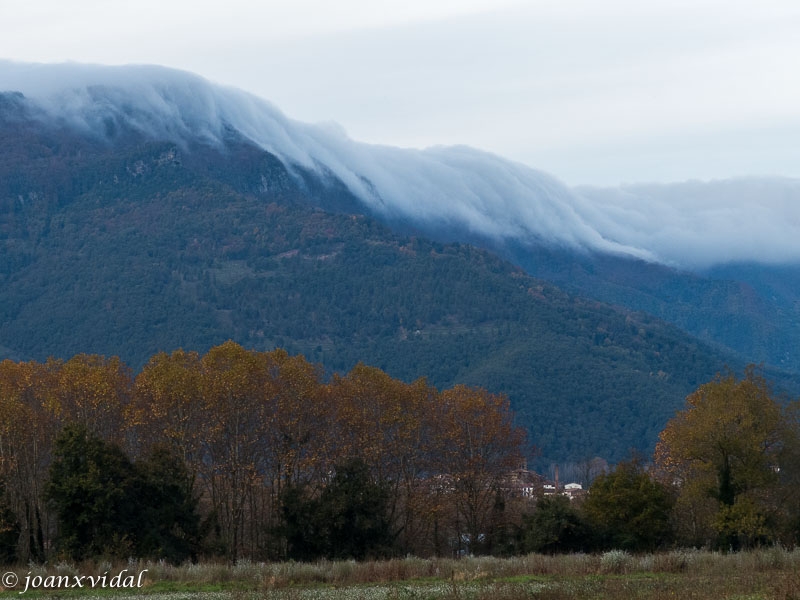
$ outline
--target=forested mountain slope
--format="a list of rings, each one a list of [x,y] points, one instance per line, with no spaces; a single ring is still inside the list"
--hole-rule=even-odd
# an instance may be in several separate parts
[[[154,352],[182,347],[202,351],[231,337],[248,348],[266,349],[281,346],[323,363],[328,370],[344,370],[361,360],[407,380],[425,375],[439,387],[461,382],[507,393],[544,460],[577,460],[597,455],[616,461],[634,447],[647,450],[685,395],[728,363],[738,367],[738,361],[655,319],[570,295],[481,249],[395,234],[368,215],[355,213],[354,197],[345,189],[308,172],[298,177],[273,156],[231,132],[224,146],[153,140],[136,131],[117,128],[101,139],[30,118],[20,96],[5,95],[0,113],[0,332],[5,354],[23,358],[67,357],[80,352],[119,355],[136,369]]]

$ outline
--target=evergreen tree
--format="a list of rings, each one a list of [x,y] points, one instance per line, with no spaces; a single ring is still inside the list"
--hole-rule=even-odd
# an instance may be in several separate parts
[[[133,550],[133,534],[141,524],[137,522],[139,498],[135,495],[135,467],[119,447],[109,444],[80,425],[67,425],[58,437],[45,494],[55,509],[59,526],[58,548],[73,559],[78,560],[100,555],[123,556]]]
[[[145,459],[136,463],[137,479],[137,496],[142,500],[138,520],[141,526],[137,541],[138,555],[162,558],[177,564],[189,558],[196,559],[200,536],[200,521],[197,509],[198,500],[193,491],[193,483],[184,463],[167,446],[156,446]]]
[[[669,544],[672,539],[670,516],[674,502],[667,489],[647,473],[636,459],[617,464],[613,472],[601,475],[594,481],[582,506],[583,512],[589,524],[597,532],[601,546],[632,551],[651,551]]]
[[[68,425],[56,439],[54,457],[45,493],[55,510],[59,528],[58,549],[71,558],[77,560],[103,555],[120,557],[132,555],[167,559],[176,563],[194,556],[199,535],[199,518],[190,480],[183,463],[167,450],[158,447],[141,463],[134,465],[119,447],[109,443],[78,425]]]
[[[534,552],[551,554],[587,551],[591,546],[591,537],[589,528],[568,497],[560,495],[542,497],[537,503],[535,513],[523,517],[522,541],[522,550],[526,552]]]
[[[386,487],[373,479],[366,464],[361,459],[352,459],[337,467],[335,474],[318,498],[305,498],[299,488],[291,488],[285,493],[283,507],[289,556],[296,559],[307,560],[322,557],[333,559],[359,559],[386,555],[390,550],[392,540],[387,510],[389,495]]]
[[[20,534],[20,525],[16,516],[9,506],[5,494],[5,484],[0,478],[0,565],[7,565],[13,563],[17,557],[17,546]]]

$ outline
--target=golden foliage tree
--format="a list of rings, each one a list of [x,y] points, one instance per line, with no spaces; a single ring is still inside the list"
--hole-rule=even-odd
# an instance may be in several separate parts
[[[775,400],[765,379],[751,365],[740,380],[731,373],[719,375],[711,382],[703,385],[686,399],[686,407],[670,421],[660,435],[655,454],[655,461],[662,474],[678,491],[677,512],[677,525],[686,542],[706,544],[715,542],[724,546],[755,543],[773,536],[780,506],[781,480],[796,466],[787,460],[786,452],[797,434],[782,406]]]
[[[142,454],[155,444],[167,444],[179,454],[195,476],[202,457],[201,450],[206,418],[201,395],[201,373],[200,356],[195,352],[187,352],[180,349],[169,355],[163,352],[154,355],[135,379],[133,400],[126,414],[127,422],[136,432],[137,451]]]
[[[232,560],[236,560],[246,545],[245,535],[249,522],[247,509],[259,500],[258,491],[262,487],[260,469],[266,458],[262,441],[264,426],[268,419],[267,404],[264,399],[267,389],[268,372],[264,354],[246,350],[230,341],[209,350],[201,359],[201,390],[205,420],[204,426],[202,472],[216,515],[225,537],[224,541]]]
[[[432,423],[438,393],[423,379],[407,384],[391,377],[380,369],[359,363],[345,377],[335,376],[327,388],[328,401],[334,412],[332,416],[333,437],[337,465],[352,459],[359,459],[369,466],[375,479],[390,489],[389,518],[403,547],[410,551],[412,540],[418,539],[422,521],[428,519],[439,507],[434,498],[421,494],[421,484],[423,478],[432,473],[434,468],[431,459]]]
[[[461,385],[441,393],[422,379],[409,384],[393,378],[381,370],[361,364],[325,384],[321,367],[281,350],[257,353],[230,341],[209,350],[205,355],[181,350],[155,355],[135,378],[119,358],[85,355],[42,363],[0,362],[0,477],[4,482],[8,503],[20,525],[19,558],[45,560],[54,530],[43,495],[53,454],[53,441],[65,425],[76,424],[103,441],[120,445],[135,462],[164,447],[184,462],[209,530],[215,532],[207,547],[212,553],[223,552],[233,561],[242,556],[279,557],[286,554],[285,540],[281,541],[284,490],[291,488],[312,499],[322,497],[341,465],[360,463],[388,497],[386,518],[395,547],[405,553],[441,553],[462,541],[492,534],[504,475],[520,464],[524,434],[515,425],[506,398]]]
[[[46,517],[41,496],[46,477],[52,441],[57,427],[50,416],[42,409],[41,394],[46,375],[42,366],[35,363],[15,363],[7,359],[0,364],[0,476],[5,482],[7,500],[21,525],[21,534],[17,554],[20,558],[37,560],[44,557],[44,532],[46,528]]]
[[[131,383],[129,369],[116,357],[108,359],[95,355],[78,355],[65,362],[52,360],[44,364],[33,362],[15,363],[7,360],[0,363],[0,464],[11,506],[21,526],[21,532],[18,556],[39,561],[45,557],[49,528],[49,512],[43,500],[43,492],[52,456],[54,439],[65,423],[79,423],[108,439],[120,440],[123,430],[123,414],[130,397]]]
[[[49,360],[46,365],[54,377],[54,386],[49,391],[49,395],[46,401],[48,410],[52,412],[64,423],[79,423],[89,431],[108,441],[122,442],[124,423],[124,413],[130,401],[133,384],[131,370],[117,357],[108,358],[98,355],[79,354],[64,362],[57,360]]]
[[[508,473],[522,464],[525,433],[522,428],[514,426],[508,400],[504,395],[493,394],[484,390],[458,385],[441,393],[437,405],[437,448],[435,454],[439,463],[439,471],[450,479],[450,501],[455,510],[453,516],[459,551],[481,551],[491,548],[493,531],[500,525],[497,521],[503,502],[501,483]]]
[[[282,526],[282,502],[285,490],[292,486],[306,486],[324,480],[333,467],[332,453],[334,446],[331,430],[330,405],[324,399],[321,367],[310,363],[302,356],[290,356],[283,350],[276,350],[266,354],[268,377],[265,386],[264,403],[265,416],[261,438],[265,460],[260,469],[263,481],[261,493],[263,499],[260,512],[252,511],[253,519],[258,521],[259,527],[251,528],[251,532],[260,536],[258,545],[274,556],[285,556],[286,547],[282,538],[273,534]]]

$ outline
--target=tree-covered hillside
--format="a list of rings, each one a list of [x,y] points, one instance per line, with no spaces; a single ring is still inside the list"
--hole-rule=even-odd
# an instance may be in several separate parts
[[[732,359],[658,320],[572,296],[483,250],[394,234],[369,216],[352,214],[352,197],[310,176],[292,176],[276,158],[239,140],[221,148],[153,142],[117,129],[104,141],[81,137],[66,129],[46,128],[14,112],[0,132],[0,352],[18,358],[68,357],[80,352],[117,355],[137,369],[155,352],[180,348],[203,351],[230,338],[258,350],[281,346],[321,363],[330,371],[345,371],[361,360],[406,380],[426,375],[437,387],[465,383],[506,393],[544,460],[579,460],[597,455],[616,461],[634,447],[649,451],[661,429],[689,392]],[[336,212],[322,211],[328,195]]]
[[[516,246],[503,248],[500,252],[534,276],[548,280],[570,292],[589,296],[598,300],[654,315],[707,342],[728,348],[747,361],[762,363],[797,372],[800,367],[800,356],[795,351],[800,334],[798,315],[797,291],[800,287],[800,270],[796,265],[774,266],[751,264],[733,264],[717,267],[705,273],[693,273],[662,265],[614,255],[583,254],[557,248]]]

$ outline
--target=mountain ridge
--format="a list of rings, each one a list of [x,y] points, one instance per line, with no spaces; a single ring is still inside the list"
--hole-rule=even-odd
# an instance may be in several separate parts
[[[735,261],[765,264],[800,263],[800,180],[773,177],[657,185],[626,185],[616,188],[568,187],[550,175],[489,153],[462,146],[416,150],[364,144],[351,140],[340,126],[331,123],[311,125],[288,118],[273,104],[237,89],[219,86],[192,74],[154,66],[103,67],[94,65],[33,65],[0,61],[0,86],[23,93],[41,114],[60,124],[105,138],[123,124],[144,134],[177,143],[202,141],[222,147],[231,130],[281,160],[289,171],[313,172],[320,181],[346,187],[371,213],[385,220],[410,222],[419,227],[452,228],[495,240],[536,244],[540,242],[646,260],[695,271]]]
[[[150,355],[180,347],[201,351],[229,339],[257,349],[285,347],[335,371],[345,371],[361,360],[409,381],[424,375],[441,388],[459,381],[507,393],[543,460],[578,460],[597,455],[617,461],[633,446],[646,450],[687,393],[728,364],[737,367],[743,363],[651,317],[571,295],[482,249],[393,233],[370,215],[322,210],[310,173],[305,184],[290,176],[281,162],[245,140],[231,137],[225,150],[202,144],[190,149],[120,131],[116,146],[30,121],[0,129],[0,339],[16,355],[42,360],[51,355],[64,358],[81,352],[117,355],[137,370]]]
[[[35,102],[18,91],[5,95],[0,109],[9,123],[33,119],[63,132],[74,131],[110,145],[122,134],[134,140],[162,139],[190,149],[187,159],[212,147],[221,151],[232,144],[249,170],[232,183],[239,192],[257,193],[280,162],[284,171],[278,186],[291,187],[293,196],[330,211],[371,214],[395,230],[445,241],[470,242],[497,252],[534,275],[556,282],[571,291],[659,316],[710,343],[720,343],[743,358],[800,371],[800,356],[792,351],[800,341],[800,323],[795,306],[800,294],[799,284],[773,302],[771,294],[762,295],[751,310],[729,310],[723,307],[745,304],[751,289],[737,288],[741,271],[722,265],[714,268],[726,276],[697,277],[704,274],[660,265],[651,251],[641,250],[641,237],[611,243],[586,225],[577,214],[594,214],[593,220],[621,236],[628,235],[610,220],[618,212],[635,214],[642,224],[646,215],[638,205],[652,201],[657,212],[668,213],[669,189],[689,189],[693,195],[679,204],[698,203],[698,194],[719,185],[729,188],[732,182],[670,186],[638,185],[612,190],[581,188],[576,195],[553,178],[493,156],[466,148],[430,149],[409,156],[438,156],[437,169],[443,169],[459,182],[450,192],[470,199],[451,215],[437,191],[437,178],[425,173],[431,164],[393,158],[407,156],[402,150],[349,143],[344,133],[332,125],[319,129],[289,120],[273,106],[237,90],[218,88],[196,76],[158,67],[112,68],[73,65],[68,68],[56,65],[16,65],[16,78],[40,97]],[[385,202],[372,180],[351,170],[339,160],[331,167],[318,161],[312,150],[303,147],[303,140],[319,137],[321,130],[324,138],[346,144],[345,151],[362,155],[358,162],[369,163],[369,152],[388,153],[380,169],[399,168],[396,179],[409,179],[412,190],[421,181],[429,180],[408,199],[412,211]],[[282,155],[263,151],[269,144],[265,136],[283,139]],[[709,219],[726,199],[719,190],[703,218]],[[772,196],[780,196],[781,185],[748,179],[756,189],[773,187]],[[226,180],[212,160],[196,166]],[[774,212],[775,198],[765,203],[762,213]],[[755,289],[764,290],[765,286],[750,270]],[[645,293],[637,280],[656,282]],[[800,267],[790,270],[789,281],[797,280]],[[482,174],[476,179],[464,178],[473,171]],[[10,64],[0,62],[0,72],[8,71]],[[435,211],[423,218],[413,211]],[[774,272],[775,267],[765,265],[760,272]],[[25,191],[17,185],[16,195],[24,198]],[[471,223],[482,220],[484,227],[476,229]],[[522,224],[515,235],[503,234]],[[347,171],[345,180],[338,176],[342,167]],[[532,202],[523,201],[526,193],[535,197]],[[331,156],[331,148],[322,148],[323,155]],[[786,188],[800,187],[787,179]],[[15,76],[1,79],[13,85]],[[631,254],[619,249],[637,247]],[[681,222],[689,227],[686,215]],[[564,273],[576,275],[572,281]]]
[[[162,135],[152,135],[154,121],[136,108],[136,97],[90,85],[68,93],[81,111],[94,105],[93,128],[57,119],[23,93],[0,93],[0,345],[7,356],[41,358],[87,352],[119,355],[136,368],[154,352],[182,347],[202,351],[229,338],[261,350],[281,345],[341,372],[362,359],[406,380],[426,375],[439,386],[468,383],[507,393],[545,460],[581,460],[596,454],[617,461],[633,446],[647,452],[664,423],[692,389],[727,366],[737,369],[751,361],[797,369],[798,362],[780,360],[799,337],[793,312],[785,308],[795,298],[794,283],[770,299],[778,283],[755,269],[748,282],[704,276],[653,262],[642,252],[592,252],[579,230],[571,239],[553,239],[560,223],[581,219],[564,198],[578,198],[550,176],[535,178],[544,195],[527,209],[528,224],[555,217],[538,235],[499,238],[491,228],[470,229],[468,219],[488,207],[514,222],[519,198],[491,204],[501,189],[523,189],[534,171],[470,149],[429,150],[411,155],[438,158],[432,177],[469,172],[476,159],[486,160],[477,179],[462,178],[454,189],[468,189],[470,200],[454,218],[416,219],[401,211],[378,210],[353,191],[350,182],[322,163],[290,163],[220,118],[208,96],[201,103],[220,127],[175,123]],[[432,163],[401,160],[400,179],[413,167],[422,171],[408,180],[412,188]],[[769,370],[782,389],[799,390],[795,375]],[[510,178],[483,196],[481,176]],[[681,326],[691,335],[639,311],[646,311]],[[523,268],[463,242],[474,242]],[[389,148],[382,159],[409,155]],[[377,185],[361,175],[359,189]],[[424,185],[411,200],[432,192]],[[122,90],[149,90],[146,83]]]

